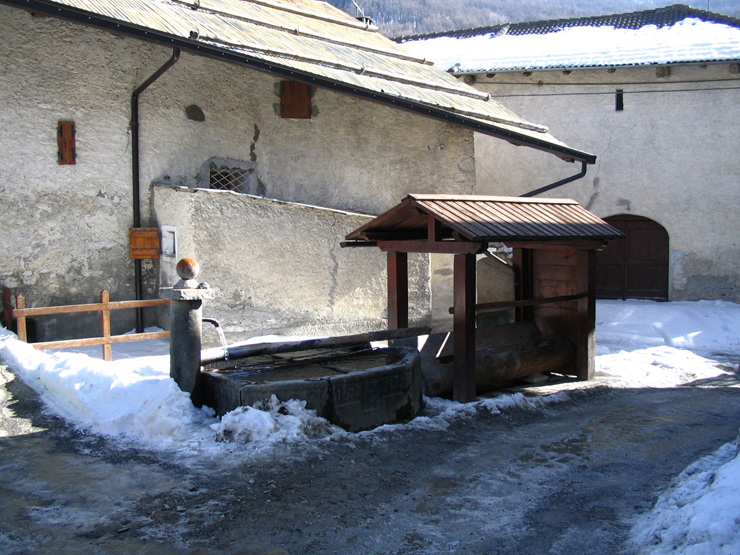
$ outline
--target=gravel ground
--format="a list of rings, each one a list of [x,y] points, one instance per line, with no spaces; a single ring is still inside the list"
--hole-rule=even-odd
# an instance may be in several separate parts
[[[417,430],[406,427],[350,438],[284,445],[258,457],[236,456],[221,460],[124,448],[114,441],[78,432],[43,410],[36,395],[7,369],[0,367],[0,551],[4,553],[384,553],[407,554],[464,553],[629,553],[625,541],[634,517],[651,509],[658,495],[686,466],[737,436],[740,419],[740,375],[675,388],[615,390],[593,386],[572,390],[569,401],[534,410],[514,409],[496,415],[482,410],[472,417],[455,419],[445,430]],[[550,386],[525,391],[539,396],[558,390]]]

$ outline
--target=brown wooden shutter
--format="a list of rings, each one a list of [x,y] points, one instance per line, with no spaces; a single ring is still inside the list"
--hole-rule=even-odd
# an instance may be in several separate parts
[[[159,228],[129,228],[129,253],[130,259],[159,259],[161,246]]]
[[[76,161],[75,132],[75,123],[71,121],[58,121],[58,163],[61,165],[74,165]]]
[[[292,81],[281,81],[281,118],[304,119],[311,119],[311,99],[309,86],[303,83]]]

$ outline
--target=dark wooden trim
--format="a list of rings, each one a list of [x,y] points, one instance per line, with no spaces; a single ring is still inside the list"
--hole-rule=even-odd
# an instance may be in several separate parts
[[[555,238],[551,241],[543,241],[539,242],[531,241],[504,241],[505,245],[512,248],[531,249],[560,249],[564,247],[568,247],[582,249],[601,250],[608,244],[608,240],[600,239],[586,239],[580,240],[576,239],[564,240]]]
[[[408,255],[404,252],[388,252],[387,257],[388,297],[388,325],[389,329],[393,329],[408,328],[409,299],[408,294]]]
[[[476,396],[475,369],[476,365],[475,358],[476,343],[475,332],[476,269],[476,256],[472,254],[457,254],[454,258],[454,302],[455,308],[453,320],[454,354],[453,397],[455,401],[466,403],[474,400]]]
[[[515,248],[513,255],[513,263],[516,272],[515,295],[516,301],[531,301],[534,295],[533,268],[533,252],[531,249],[519,248]],[[515,308],[515,321],[520,322],[531,321],[533,317],[533,310],[531,306],[523,305]]]
[[[378,246],[382,252],[387,252],[391,251],[398,252],[402,252],[446,254],[477,254],[483,252],[487,247],[487,243],[455,241],[440,241],[436,242],[422,241],[384,241],[378,240]]]
[[[495,310],[507,308],[513,308],[543,305],[578,300],[588,296],[588,292],[584,292],[577,294],[545,298],[539,298],[526,300],[502,301],[476,304],[475,307],[476,312],[482,312],[490,310]],[[450,307],[449,313],[454,315],[454,307]]]
[[[430,214],[428,217],[428,240],[432,242],[438,242],[442,240],[443,236],[443,224],[437,218]]]
[[[587,290],[587,295],[578,300],[578,314],[577,335],[575,343],[576,347],[576,374],[579,379],[590,380],[594,378],[595,372],[595,359],[596,339],[595,328],[596,318],[595,295],[595,252],[591,250],[582,250],[578,252],[577,277],[577,284],[578,290]]]

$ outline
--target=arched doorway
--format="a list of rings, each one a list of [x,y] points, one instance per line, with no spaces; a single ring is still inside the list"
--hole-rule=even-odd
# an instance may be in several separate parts
[[[669,237],[665,228],[656,222],[644,217],[628,215],[617,215],[603,219],[624,233],[626,238],[610,241],[607,247],[596,254],[596,297],[604,299],[622,299],[633,298],[663,300],[668,300]]]

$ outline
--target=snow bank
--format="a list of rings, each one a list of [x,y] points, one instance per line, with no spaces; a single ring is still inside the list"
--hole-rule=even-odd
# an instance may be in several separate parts
[[[108,436],[133,439],[155,444],[179,442],[191,437],[196,429],[214,421],[212,415],[193,407],[188,394],[181,391],[169,375],[169,356],[152,356],[118,360],[110,362],[92,358],[84,354],[47,351],[39,351],[15,338],[14,334],[0,327],[0,359],[18,373],[22,379],[40,395],[48,408],[80,428]]]
[[[740,447],[737,440],[723,446],[712,454],[697,461],[676,478],[673,485],[661,495],[652,511],[640,517],[632,529],[630,543],[642,553],[664,554],[680,552],[686,554],[721,554],[734,555],[740,552]]]
[[[711,301],[661,302],[633,300],[627,301],[600,300],[597,304],[597,339],[601,355],[607,349],[621,348],[630,350],[646,346],[664,345],[681,349],[689,349],[697,353],[714,354],[725,352],[736,353],[740,352],[740,304],[723,301]]]

